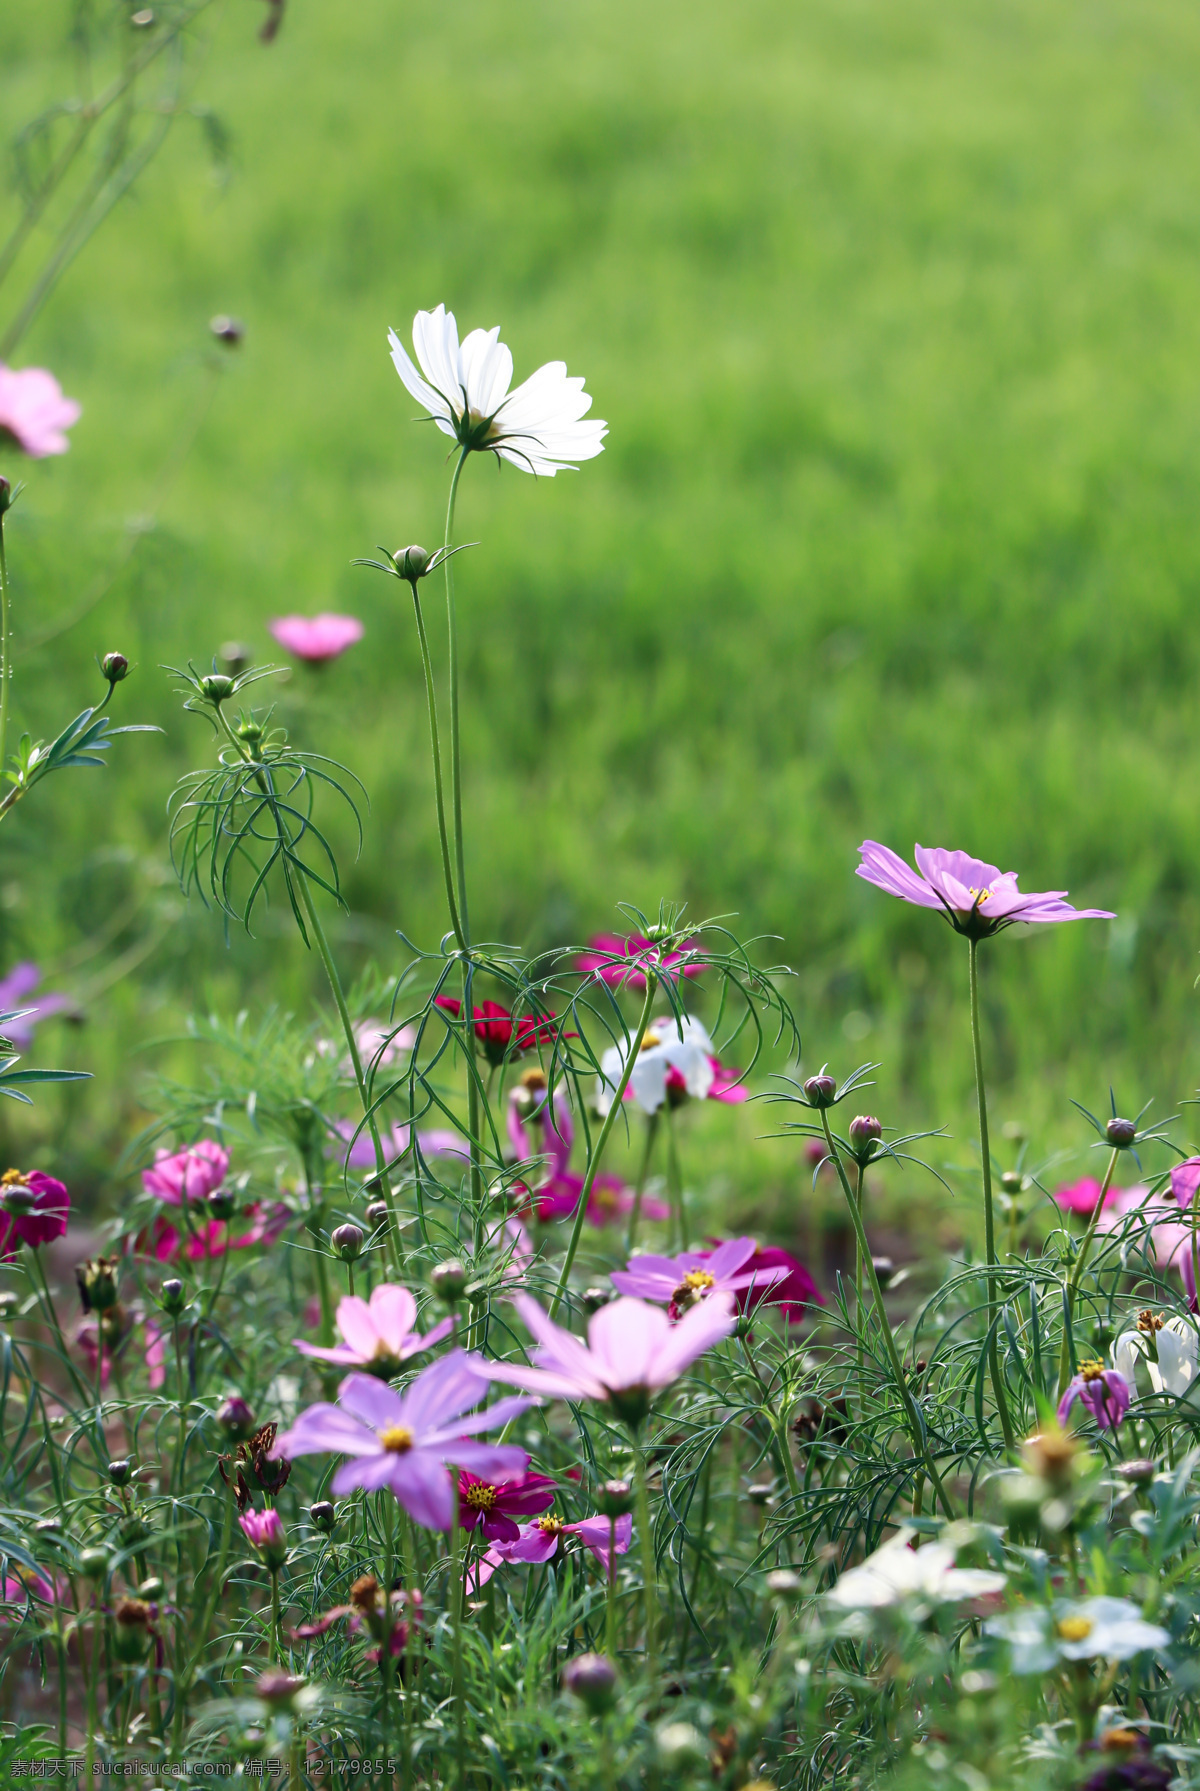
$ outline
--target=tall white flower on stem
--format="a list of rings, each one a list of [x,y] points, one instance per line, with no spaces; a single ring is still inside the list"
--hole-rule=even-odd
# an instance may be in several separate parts
[[[393,362],[404,385],[442,431],[465,449],[492,453],[535,475],[553,476],[560,469],[576,470],[576,464],[601,453],[608,424],[586,416],[592,402],[581,377],[569,377],[565,362],[549,362],[512,390],[513,355],[499,339],[499,328],[472,331],[459,343],[455,317],[440,304],[433,312],[418,311],[412,327],[416,366],[393,330],[388,332]]]

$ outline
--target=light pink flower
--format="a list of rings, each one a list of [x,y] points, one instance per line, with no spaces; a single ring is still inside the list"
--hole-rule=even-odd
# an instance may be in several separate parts
[[[693,946],[664,951],[658,943],[643,935],[602,934],[592,938],[589,949],[576,955],[577,967],[613,988],[626,987],[643,991],[646,985],[646,970],[651,969],[658,978],[700,975],[705,967],[697,961],[698,949]]]
[[[0,1013],[18,1011],[21,1017],[9,1020],[0,1029],[19,1053],[26,1053],[32,1044],[36,1024],[69,1006],[67,997],[57,992],[31,998],[41,979],[41,971],[31,960],[18,962],[5,978],[0,979]]]
[[[761,1295],[788,1275],[784,1266],[765,1267],[751,1263],[759,1248],[752,1237],[724,1241],[711,1251],[684,1253],[673,1258],[648,1254],[633,1257],[624,1270],[613,1271],[610,1278],[620,1293],[666,1305],[670,1319],[676,1320],[702,1300],[752,1289]]]
[[[65,397],[57,380],[47,370],[36,368],[14,370],[0,363],[0,435],[9,434],[22,451],[34,459],[66,452],[70,445],[65,431],[77,421],[81,413],[81,405]]]
[[[956,849],[913,847],[919,875],[891,849],[869,839],[860,846],[861,861],[856,874],[904,901],[939,911],[955,930],[975,939],[992,935],[1014,923],[1047,924],[1086,918],[1116,918],[1108,911],[1074,909],[1065,899],[1066,891],[1024,893],[1017,889],[1017,873],[1007,872]]]
[[[214,1259],[231,1250],[238,1250],[261,1245],[266,1247],[277,1241],[294,1217],[290,1208],[283,1203],[264,1204],[255,1202],[245,1206],[239,1217],[250,1221],[249,1228],[234,1237],[227,1222],[212,1220],[199,1226],[188,1240],[186,1254],[190,1260]]]
[[[445,1318],[424,1336],[415,1330],[417,1311],[415,1298],[407,1288],[383,1283],[374,1288],[368,1301],[354,1295],[340,1299],[335,1318],[343,1341],[341,1345],[323,1348],[297,1339],[294,1345],[302,1354],[350,1368],[360,1368],[385,1380],[394,1377],[409,1358],[435,1345],[453,1330],[453,1318]]]
[[[1170,1181],[1171,1191],[1181,1209],[1186,1210],[1193,1204],[1197,1189],[1200,1185],[1200,1157],[1192,1157],[1173,1167],[1170,1173]]]
[[[292,615],[276,619],[270,625],[270,633],[288,652],[309,663],[325,663],[341,655],[346,649],[360,640],[364,632],[363,624],[356,618],[325,611],[313,617]]]
[[[1116,1201],[1102,1212],[1096,1227],[1098,1234],[1119,1233],[1137,1247],[1145,1246],[1150,1260],[1160,1269],[1180,1265],[1182,1252],[1191,1246],[1192,1231],[1189,1223],[1181,1222],[1177,1202],[1162,1194],[1151,1194],[1142,1184],[1119,1190]]]
[[[565,1523],[551,1513],[527,1525],[514,1540],[495,1540],[468,1573],[466,1582],[469,1589],[476,1590],[487,1582],[502,1563],[541,1564],[552,1558],[568,1536],[577,1536],[582,1545],[599,1561],[607,1579],[610,1566],[610,1543],[616,1554],[628,1553],[632,1538],[632,1514],[625,1514],[617,1519],[614,1526],[607,1517],[596,1515],[576,1523]]]
[[[175,1205],[205,1198],[222,1184],[229,1167],[229,1153],[213,1139],[201,1139],[196,1144],[173,1153],[166,1150],[157,1151],[153,1167],[143,1172],[143,1184],[147,1193]]]

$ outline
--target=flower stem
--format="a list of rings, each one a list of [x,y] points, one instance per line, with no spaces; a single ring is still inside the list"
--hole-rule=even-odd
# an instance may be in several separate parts
[[[657,1671],[656,1644],[657,1614],[657,1585],[649,1507],[645,1454],[640,1439],[635,1435],[633,1439],[636,1470],[636,1495],[644,1589],[645,1648],[647,1675],[652,1693]]]
[[[279,1659],[279,1642],[281,1618],[278,1579],[278,1571],[272,1571],[270,1576],[271,1580],[271,1616],[269,1650],[269,1659],[272,1664],[277,1664]]]
[[[887,1314],[860,1212],[830,1129],[827,1110],[821,1109],[821,1119],[828,1151],[841,1183],[863,1261],[874,1305],[900,1397],[905,1408],[914,1452],[922,1461],[948,1519],[954,1515],[935,1465],[916,1404],[906,1379]]]
[[[7,731],[10,682],[11,678],[10,625],[9,601],[10,593],[4,538],[4,515],[0,510],[0,782],[2,782],[7,765]]]
[[[667,1113],[668,1160],[668,1177],[674,1223],[678,1238],[678,1247],[681,1252],[687,1250],[687,1230],[684,1189],[678,1147],[675,1112],[671,1105],[669,1093],[663,1098]]]
[[[565,1294],[581,1234],[583,1221],[607,1141],[621,1107],[633,1067],[637,1060],[649,1024],[657,983],[656,975],[648,969],[646,977],[646,994],[632,1043],[586,1170],[560,1279],[549,1310],[551,1319],[555,1316]]]
[[[983,1184],[987,1273],[987,1308],[989,1369],[1006,1449],[1010,1452],[1016,1445],[1000,1364],[998,1345],[995,1330],[997,1315],[997,1287],[993,1197],[986,1097],[984,1082],[979,1014],[977,957],[978,940],[969,938],[969,989]]]
[[[645,1188],[661,1112],[657,1110],[647,1118],[644,1145],[625,1242],[625,1250],[627,1257],[632,1254],[637,1231],[640,1221]]]
[[[412,586],[415,614],[425,679],[434,773],[435,801],[448,907],[452,927],[460,949],[466,950],[466,943],[455,894],[454,878],[445,812],[440,742],[436,708],[436,698],[432,664],[418,590],[415,581]]]
[[[1075,1300],[1120,1152],[1115,1148],[1111,1151],[1099,1194],[1066,1285],[1066,1294],[1063,1338],[1060,1353],[1058,1388],[1056,1397],[1061,1400],[1071,1376],[1071,1361],[1070,1340]]]
[[[609,1554],[607,1580],[606,1616],[605,1635],[605,1651],[610,1661],[615,1664],[616,1654],[616,1516],[609,1516]]]
[[[451,481],[446,518],[443,567],[446,589],[449,662],[451,754],[451,793],[458,892],[458,909],[461,920],[459,931],[464,948],[469,942],[469,924],[465,877],[465,863],[462,815],[460,715],[459,700],[459,661],[453,567],[452,542],[458,485],[469,450],[465,446],[459,455]]]
[[[459,1791],[466,1791],[465,1699],[462,1660],[462,1634],[464,1581],[462,1551],[462,1532],[459,1519],[457,1486],[454,1495],[454,1511],[451,1541],[451,1600],[453,1635],[453,1680],[455,1707],[456,1758],[456,1778]]]

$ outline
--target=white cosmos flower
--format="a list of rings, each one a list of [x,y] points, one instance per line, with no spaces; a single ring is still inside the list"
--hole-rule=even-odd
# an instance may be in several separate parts
[[[1058,1601],[1052,1612],[1036,1607],[1025,1607],[987,1621],[984,1632],[1009,1642],[1013,1670],[1018,1673],[1046,1672],[1061,1660],[1103,1659],[1125,1661],[1146,1650],[1166,1648],[1171,1640],[1167,1630],[1145,1621],[1137,1605],[1127,1599],[1096,1597],[1081,1601]]]
[[[1138,1358],[1144,1360],[1154,1392],[1200,1403],[1200,1381],[1198,1377],[1198,1340],[1196,1328],[1186,1318],[1177,1315],[1167,1319],[1154,1335],[1158,1361],[1153,1360],[1149,1335],[1136,1330],[1123,1333],[1114,1344],[1112,1352],[1114,1366],[1132,1386],[1136,1385],[1135,1371]]]
[[[459,344],[455,317],[440,304],[433,312],[418,311],[413,323],[413,343],[419,371],[393,331],[388,331],[393,361],[401,380],[442,432],[473,451],[489,451],[526,471],[548,476],[601,453],[607,423],[585,417],[592,404],[581,377],[568,377],[565,362],[548,362],[512,391],[512,353],[499,339],[499,328],[473,331]]]
[[[656,1113],[664,1103],[669,1075],[673,1069],[682,1077],[689,1097],[705,1099],[715,1079],[713,1044],[703,1024],[692,1016],[667,1016],[653,1021],[647,1031],[627,1085],[635,1101],[648,1114]],[[610,1110],[625,1061],[625,1051],[619,1046],[612,1046],[602,1055],[596,1098],[596,1110],[603,1116]]]
[[[915,1550],[909,1547],[909,1532],[901,1532],[859,1565],[845,1572],[827,1595],[828,1602],[847,1610],[879,1609],[895,1606],[913,1597],[936,1603],[953,1602],[1000,1592],[1006,1586],[1006,1575],[998,1571],[955,1567],[955,1548],[943,1542],[930,1542]]]

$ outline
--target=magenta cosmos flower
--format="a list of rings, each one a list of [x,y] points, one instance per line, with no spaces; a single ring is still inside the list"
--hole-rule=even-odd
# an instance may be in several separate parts
[[[0,1014],[18,1010],[18,1016],[4,1023],[3,1032],[19,1053],[27,1052],[33,1043],[35,1025],[69,1005],[63,994],[49,994],[30,1000],[41,979],[40,969],[32,961],[22,961],[5,977],[0,980]]]
[[[482,1411],[473,1410],[487,1394],[488,1381],[482,1360],[457,1349],[426,1368],[401,1395],[371,1375],[351,1374],[340,1384],[338,1404],[318,1403],[301,1413],[294,1425],[278,1438],[271,1457],[289,1459],[313,1453],[338,1453],[348,1457],[332,1478],[332,1494],[340,1497],[359,1487],[369,1491],[389,1488],[415,1521],[427,1528],[444,1531],[453,1528],[457,1488],[446,1467],[449,1462],[495,1484],[524,1474],[530,1458],[516,1446],[472,1441],[475,1433],[501,1428],[533,1403],[526,1397],[509,1397]]]
[[[1086,918],[1116,918],[1109,911],[1077,910],[1064,900],[1066,891],[1022,894],[1017,887],[1017,873],[1003,873],[996,867],[960,851],[914,847],[919,876],[895,852],[874,841],[864,841],[860,848],[861,858],[856,874],[902,900],[941,912],[955,930],[972,939],[987,937],[1014,923],[1043,924]]]
[[[384,1380],[394,1377],[409,1358],[437,1344],[453,1330],[453,1319],[447,1317],[424,1336],[415,1331],[417,1308],[413,1293],[400,1285],[382,1284],[374,1288],[368,1301],[354,1295],[340,1299],[335,1320],[343,1341],[341,1345],[322,1348],[297,1339],[294,1346],[304,1355],[348,1367],[359,1368]]]
[[[1102,1183],[1093,1177],[1084,1177],[1075,1182],[1056,1189],[1050,1197],[1063,1211],[1090,1218],[1100,1200]],[[1121,1191],[1110,1187],[1104,1198],[1104,1210],[1109,1209],[1118,1203]]]
[[[606,1578],[610,1568],[610,1544],[616,1554],[627,1554],[632,1541],[632,1516],[626,1513],[611,1524],[609,1518],[597,1515],[575,1523],[565,1523],[554,1514],[547,1514],[519,1531],[515,1539],[493,1543],[468,1574],[468,1584],[473,1591],[486,1583],[499,1566],[505,1563],[542,1564],[552,1558],[568,1537],[573,1536],[599,1561]]]
[[[1077,1400],[1090,1412],[1101,1429],[1114,1428],[1122,1422],[1131,1402],[1131,1389],[1124,1376],[1114,1369],[1106,1369],[1101,1361],[1086,1361],[1080,1364],[1080,1370],[1069,1384],[1058,1407],[1057,1415],[1059,1424],[1065,1424],[1071,1408]]]
[[[807,1315],[809,1305],[825,1303],[808,1268],[788,1251],[778,1246],[758,1247],[745,1265],[747,1271],[756,1272],[756,1279],[736,1296],[736,1306],[739,1313],[753,1310],[764,1300],[790,1324],[800,1324]],[[779,1280],[768,1286],[760,1272],[776,1268],[782,1271]]]
[[[641,1255],[633,1258],[624,1270],[613,1271],[610,1278],[620,1293],[667,1305],[669,1318],[675,1322],[700,1301],[716,1296],[758,1290],[761,1296],[785,1276],[786,1270],[780,1267],[751,1266],[758,1249],[754,1239],[746,1237],[724,1242],[711,1251],[683,1253],[675,1257]]]
[[[281,1517],[273,1507],[259,1512],[252,1509],[239,1516],[239,1524],[248,1541],[262,1554],[269,1568],[277,1572],[286,1557],[286,1540]]]
[[[0,363],[0,437],[7,434],[24,453],[35,459],[66,452],[70,445],[65,431],[78,420],[82,409],[77,402],[65,397],[57,380],[47,370],[36,368],[14,370]]]
[[[660,979],[667,973],[674,977],[700,975],[704,965],[694,962],[698,954],[694,947],[664,952],[660,944],[643,935],[602,934],[592,938],[589,949],[576,955],[577,967],[614,988],[625,986],[640,990],[645,990],[647,969],[653,970]]]
[[[585,1178],[568,1170],[573,1132],[567,1101],[556,1097],[553,1119],[545,1110],[542,1151],[536,1152],[530,1122],[522,1118],[516,1089],[509,1104],[508,1125],[509,1139],[523,1158],[539,1156],[545,1170],[535,1188],[517,1183],[513,1194],[523,1196],[521,1210],[525,1215],[531,1212],[542,1224],[573,1216],[582,1194]],[[616,1176],[600,1173],[592,1183],[585,1216],[591,1225],[601,1229],[632,1212],[636,1193]],[[670,1217],[670,1207],[652,1196],[644,1195],[641,1210],[646,1220],[661,1221]]]
[[[18,1244],[23,1243],[35,1248],[62,1237],[67,1230],[70,1201],[68,1190],[63,1183],[39,1171],[24,1172],[9,1168],[0,1179],[0,1261],[15,1260]]]
[[[516,1516],[528,1517],[548,1510],[555,1497],[555,1482],[551,1477],[528,1472],[517,1481],[493,1483],[464,1470],[459,1476],[459,1499],[460,1521],[464,1529],[480,1528],[483,1535],[489,1542],[516,1543],[522,1532],[514,1520]]]
[[[533,1298],[519,1293],[513,1298],[517,1312],[536,1342],[532,1366],[482,1360],[477,1366],[491,1378],[525,1388],[530,1392],[573,1400],[592,1399],[607,1403],[621,1420],[634,1430],[645,1420],[655,1394],[672,1384],[705,1350],[732,1333],[736,1322],[731,1294],[720,1293],[696,1303],[675,1326],[658,1307],[625,1296],[602,1308],[590,1319],[587,1345],[555,1324]]]
[[[291,615],[276,619],[270,624],[269,631],[279,644],[296,657],[308,663],[320,664],[334,659],[362,638],[364,631],[363,624],[356,618],[323,611],[314,617]]]
[[[143,1185],[147,1193],[171,1204],[180,1205],[188,1201],[204,1199],[221,1186],[228,1171],[230,1158],[228,1152],[213,1139],[201,1139],[194,1145],[175,1152],[163,1150],[156,1153],[154,1165],[143,1173]]]

